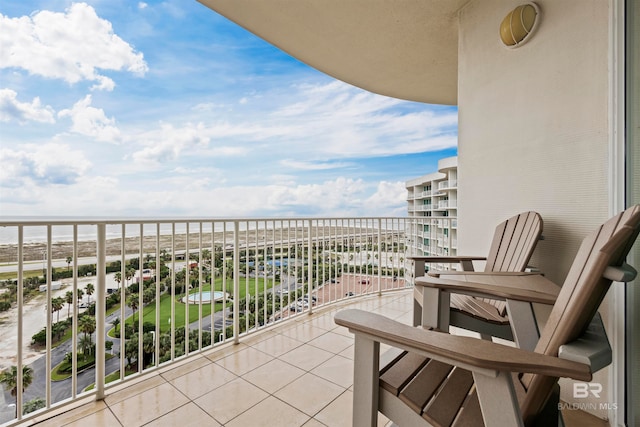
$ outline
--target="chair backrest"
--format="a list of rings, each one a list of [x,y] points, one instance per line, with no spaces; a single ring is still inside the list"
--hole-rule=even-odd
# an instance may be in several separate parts
[[[542,233],[543,222],[541,217],[537,212],[529,211],[514,216],[499,224],[496,228],[485,266],[485,271],[515,271],[517,272],[524,271],[532,255],[536,245]]]
[[[560,346],[575,340],[582,335],[597,311],[611,284],[611,280],[604,277],[607,266],[621,266],[626,258],[640,231],[640,205],[636,205],[612,218],[584,239],[555,303],[535,350],[539,353],[557,356]],[[558,379],[544,376],[527,374],[522,376],[521,381],[527,391],[527,395],[522,404],[522,413],[526,425],[531,425],[545,403]]]

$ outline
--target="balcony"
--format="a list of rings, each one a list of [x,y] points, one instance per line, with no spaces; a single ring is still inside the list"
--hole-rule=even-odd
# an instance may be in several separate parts
[[[313,417],[332,426],[331,417],[350,405],[350,376],[343,373],[350,363],[351,336],[345,331],[333,331],[332,312],[346,305],[381,307],[400,298],[405,287],[404,270],[407,218],[335,218],[327,219],[184,220],[26,221],[0,221],[3,240],[0,253],[2,271],[15,277],[0,283],[11,309],[3,313],[0,356],[1,370],[17,366],[18,382],[25,366],[34,380],[22,391],[18,388],[15,397],[3,386],[0,422],[8,425],[47,419],[77,406],[81,408],[52,419],[53,426],[88,414],[107,425],[149,422],[166,414],[168,423],[194,411],[210,424],[247,425],[249,413],[274,410],[286,418],[282,425],[300,425]],[[313,401],[300,401],[301,389],[314,390]],[[16,413],[16,407],[41,406],[32,413]],[[220,400],[237,392],[243,399]],[[142,404],[147,410],[131,409]]]
[[[33,381],[14,398],[4,389],[0,421],[3,426],[24,425],[176,425],[180,424],[240,426],[251,425],[350,425],[353,394],[353,335],[333,322],[336,311],[346,308],[360,308],[411,324],[414,292],[404,283],[405,229],[412,221],[405,218],[346,218],[342,219],[309,219],[69,222],[0,222],[3,239],[15,232],[15,243],[0,245],[3,272],[15,271],[18,281],[16,302],[9,296],[14,324],[2,330],[2,362],[32,368]],[[155,299],[137,293],[139,308],[135,322],[123,321],[127,326],[137,324],[144,334],[128,334],[126,326],[120,339],[111,335],[115,319],[132,319],[131,296],[125,304],[107,308],[113,295],[125,296],[139,282],[148,287],[155,285]],[[83,317],[95,309],[95,332],[88,332],[95,344],[95,367],[79,368],[83,346]],[[56,325],[61,310],[52,302],[58,293],[72,292],[72,304],[62,310],[73,326],[68,338],[58,347]],[[66,353],[71,355],[71,377],[54,382],[51,372]],[[203,299],[208,283],[238,297],[225,302]],[[29,346],[31,328],[40,326],[45,325],[45,343],[37,353]],[[96,284],[88,310],[75,303],[76,297],[90,282]],[[30,413],[16,414],[14,401],[21,406],[37,397],[43,400],[43,407]],[[34,270],[46,271],[44,292],[29,288]],[[161,302],[168,294],[172,323],[159,322]],[[571,411],[565,425],[585,425],[577,411]],[[190,318],[188,329],[177,320],[181,309]],[[188,298],[178,291],[181,284],[192,283]],[[131,346],[124,345],[125,357],[120,357],[120,341],[137,343]],[[139,269],[132,275],[126,268],[137,260]],[[51,280],[62,271],[70,272],[70,278]],[[391,424],[381,414],[378,425]],[[446,250],[431,248],[436,254],[445,255]],[[183,304],[197,294],[194,304]],[[108,341],[114,343],[111,350],[105,350]],[[118,260],[121,271],[112,271]],[[44,242],[36,237],[44,231]],[[170,285],[161,291],[163,281]]]

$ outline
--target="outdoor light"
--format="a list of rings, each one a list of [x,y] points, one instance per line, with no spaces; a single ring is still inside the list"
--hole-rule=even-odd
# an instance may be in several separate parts
[[[500,37],[504,45],[510,48],[518,47],[525,43],[531,36],[538,25],[540,12],[538,6],[534,3],[527,3],[517,7],[507,14],[500,24]]]

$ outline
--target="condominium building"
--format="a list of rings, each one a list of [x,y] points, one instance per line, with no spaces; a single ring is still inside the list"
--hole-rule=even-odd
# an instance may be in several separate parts
[[[443,256],[456,255],[457,247],[457,157],[442,158],[438,163],[438,171],[410,180],[406,182],[409,221],[407,230],[408,250],[411,255],[420,255]],[[438,265],[438,268],[447,268],[447,265]],[[413,270],[408,268],[409,273]]]

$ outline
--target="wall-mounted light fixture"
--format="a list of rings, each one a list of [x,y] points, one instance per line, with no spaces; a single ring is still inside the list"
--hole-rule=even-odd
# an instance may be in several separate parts
[[[538,7],[535,3],[527,3],[517,7],[507,14],[500,24],[500,37],[504,45],[510,48],[514,48],[520,46],[530,39],[539,23],[540,17],[540,11]]]

